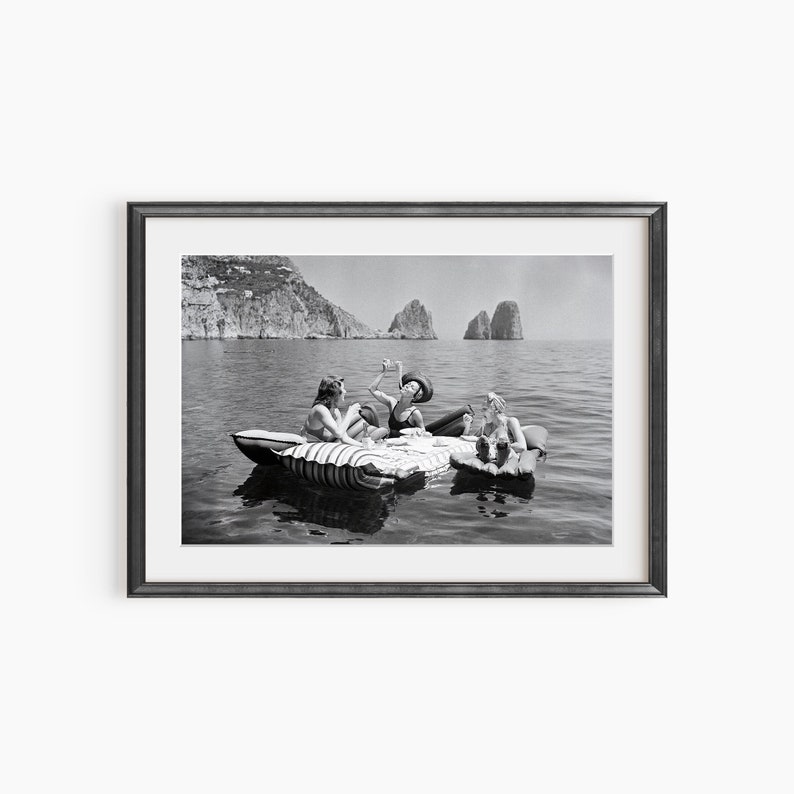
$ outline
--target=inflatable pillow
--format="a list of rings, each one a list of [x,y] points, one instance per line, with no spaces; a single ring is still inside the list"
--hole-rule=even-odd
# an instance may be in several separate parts
[[[279,452],[299,444],[305,443],[305,439],[298,434],[273,432],[255,429],[230,434],[236,445],[249,459],[258,464],[269,465],[277,463],[278,459],[274,453]]]

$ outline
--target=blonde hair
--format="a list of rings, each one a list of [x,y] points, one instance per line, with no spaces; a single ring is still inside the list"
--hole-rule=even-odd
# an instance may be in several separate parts
[[[489,391],[485,399],[496,412],[502,414],[506,413],[507,408],[506,401],[497,394]]]

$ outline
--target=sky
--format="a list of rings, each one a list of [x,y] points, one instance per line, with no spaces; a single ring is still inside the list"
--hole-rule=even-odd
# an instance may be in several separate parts
[[[387,330],[396,313],[417,298],[431,314],[434,329],[440,339],[462,339],[470,320],[484,309],[492,319],[497,303],[513,299],[518,305],[525,339],[611,339],[613,309],[612,286],[612,258],[608,256],[290,256],[308,282],[329,300],[346,310],[371,327]]]

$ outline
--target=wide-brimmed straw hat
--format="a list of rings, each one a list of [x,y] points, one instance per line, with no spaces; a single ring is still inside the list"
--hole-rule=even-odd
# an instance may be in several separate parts
[[[403,375],[401,383],[402,386],[411,381],[416,382],[420,387],[421,391],[413,398],[412,402],[417,403],[423,403],[429,401],[433,395],[433,388],[432,383],[428,376],[420,371],[413,371]]]

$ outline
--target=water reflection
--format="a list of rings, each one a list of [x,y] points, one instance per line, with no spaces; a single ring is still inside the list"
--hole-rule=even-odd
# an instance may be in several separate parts
[[[280,523],[295,524],[313,524],[328,528],[345,530],[359,535],[373,535],[383,528],[390,515],[396,512],[399,496],[410,494],[422,489],[424,483],[414,482],[375,492],[362,492],[341,490],[311,483],[298,477],[279,466],[255,466],[246,481],[235,489],[234,495],[239,497],[245,507],[257,507],[266,502],[277,502],[272,513]]]
[[[488,501],[491,495],[497,504],[505,504],[505,497],[510,496],[525,500],[531,500],[535,487],[535,479],[533,475],[526,480],[501,478],[492,478],[470,473],[459,469],[455,474],[450,490],[450,495],[471,494],[476,494],[478,501]]]

